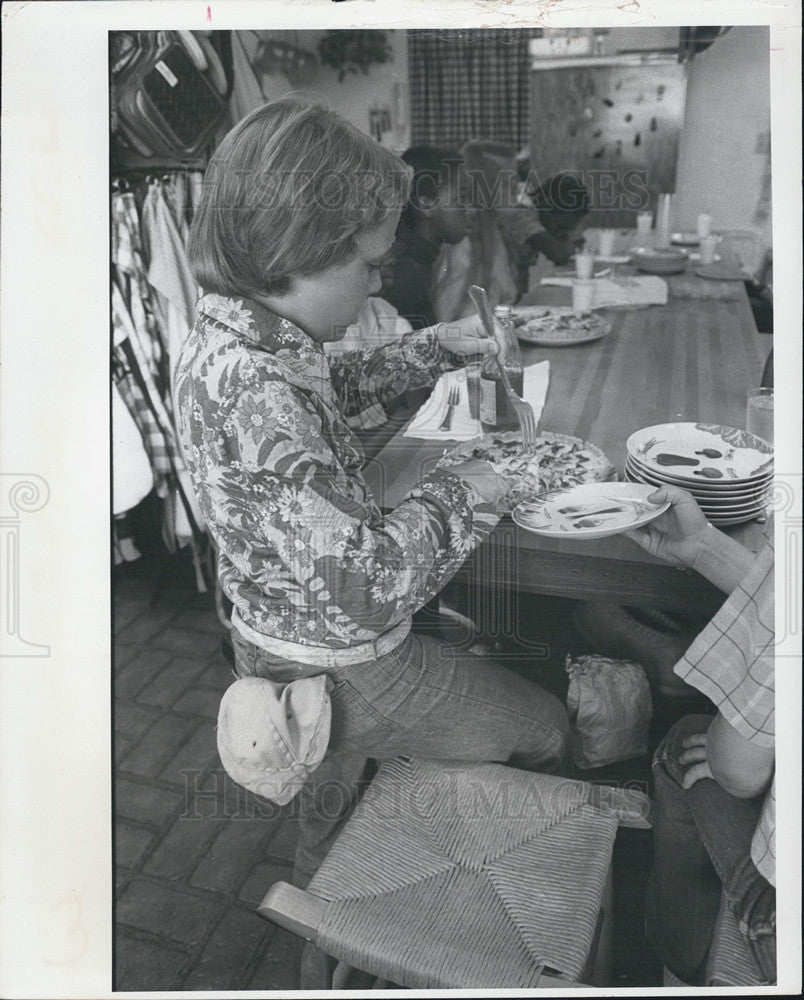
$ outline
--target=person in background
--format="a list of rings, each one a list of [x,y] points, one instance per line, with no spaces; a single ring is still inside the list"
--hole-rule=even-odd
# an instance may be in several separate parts
[[[718,709],[716,716],[698,715],[682,717],[663,740],[654,755],[654,861],[647,888],[646,935],[667,969],[688,985],[706,985],[702,980],[723,893],[756,965],[767,983],[776,981],[775,833],[774,616],[773,528],[769,518],[764,547],[758,557],[708,523],[692,496],[679,488],[664,487],[649,498],[655,502],[670,501],[671,509],[645,527],[628,535],[654,556],[697,570],[730,597],[674,667],[677,675],[709,698]]]
[[[541,254],[555,264],[562,265],[566,264],[577,248],[583,244],[583,230],[590,208],[589,193],[576,177],[569,173],[559,173],[530,195],[537,210],[542,229],[526,240],[532,255],[532,265]]]
[[[436,261],[443,246],[459,244],[466,236],[467,217],[463,196],[460,156],[454,152],[427,146],[415,146],[402,153],[402,159],[412,170],[410,197],[402,212],[384,278],[381,294],[415,330],[433,325],[438,321],[431,296]]]

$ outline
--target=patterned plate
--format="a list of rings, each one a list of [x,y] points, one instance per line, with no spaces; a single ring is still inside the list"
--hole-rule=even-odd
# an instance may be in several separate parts
[[[766,491],[772,486],[773,478],[772,470],[760,478],[738,482],[729,480],[716,480],[702,479],[700,484],[690,482],[686,480],[676,480],[671,476],[660,476],[634,460],[629,455],[626,460],[625,469],[635,480],[658,486],[667,485],[680,486],[687,490],[701,502],[716,501],[723,501],[727,502],[732,500],[754,498]]]
[[[595,539],[622,533],[649,522],[669,508],[669,503],[655,505],[646,500],[653,488],[637,484],[621,483],[589,483],[551,492],[522,502],[512,512],[512,519],[524,529],[546,537],[563,538]]]
[[[703,484],[744,482],[763,478],[773,471],[773,448],[764,440],[743,430],[720,425],[689,423],[668,423],[640,429],[627,439],[627,452],[631,458],[664,481],[673,481],[685,484]],[[683,462],[673,463],[673,457],[698,462],[695,466]],[[704,474],[705,469],[714,470],[710,475]],[[660,461],[659,456],[670,456]]]

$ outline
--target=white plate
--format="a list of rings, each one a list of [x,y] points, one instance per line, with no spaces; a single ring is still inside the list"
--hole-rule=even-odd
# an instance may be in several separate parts
[[[729,518],[722,519],[710,517],[706,518],[715,526],[722,527],[732,526],[756,519],[765,513],[763,510],[753,514],[742,515]]]
[[[711,280],[730,281],[740,282],[744,280],[741,274],[733,270],[726,270],[715,264],[710,265],[700,265],[694,269],[697,276]]]
[[[716,503],[708,502],[700,497],[694,497],[702,511],[708,516],[717,518],[722,517],[730,517],[751,512],[757,513],[765,509],[771,500],[771,491],[767,490],[761,494],[747,499],[738,499],[732,502]],[[630,470],[626,470],[626,482],[640,483],[645,482],[636,476]],[[650,484],[652,490],[658,488]]]
[[[729,478],[720,480],[701,478],[701,483],[682,480],[676,481],[674,477],[654,472],[634,460],[632,456],[627,456],[625,470],[630,471],[641,481],[656,485],[680,485],[698,498],[716,500],[722,500],[753,497],[769,489],[773,480],[772,470],[756,480],[737,482]]]
[[[628,254],[606,255],[601,255],[596,253],[593,255],[596,262],[617,265],[629,263],[630,257]]]
[[[646,524],[669,508],[669,504],[655,505],[647,501],[647,496],[654,491],[652,487],[631,483],[589,483],[550,492],[522,502],[513,509],[512,518],[520,527],[539,535],[555,538],[595,539],[618,534]]]
[[[663,479],[699,484],[705,482],[710,485],[716,481],[746,482],[761,479],[773,470],[773,447],[760,438],[743,430],[726,426],[698,423],[667,423],[640,429],[627,439],[627,452],[635,461]],[[663,465],[656,460],[661,453],[694,459],[701,463],[696,474],[691,466],[679,465]],[[702,468],[713,468],[723,474],[716,480],[700,475]],[[709,449],[719,452],[718,456],[712,457],[695,454],[704,449]]]

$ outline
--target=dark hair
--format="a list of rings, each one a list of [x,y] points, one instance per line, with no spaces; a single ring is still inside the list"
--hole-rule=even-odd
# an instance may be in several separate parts
[[[412,170],[409,201],[404,210],[404,214],[409,217],[422,207],[423,201],[435,202],[441,190],[458,177],[458,170],[464,159],[455,151],[422,145],[411,147],[402,154],[401,158]]]
[[[204,178],[202,198],[191,227],[187,248],[190,269],[204,290],[230,296],[286,293],[294,276],[315,274],[348,259],[356,250],[356,237],[398,211],[408,199],[408,169],[400,159],[334,112],[317,103],[294,95],[258,108],[229,131],[211,159]]]
[[[543,214],[557,214],[580,217],[588,214],[590,201],[588,191],[576,177],[569,173],[560,173],[551,178],[531,195],[541,218]]]

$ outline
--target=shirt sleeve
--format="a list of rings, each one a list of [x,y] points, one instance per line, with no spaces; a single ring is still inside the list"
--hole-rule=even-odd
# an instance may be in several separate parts
[[[498,514],[463,479],[447,472],[435,472],[425,477],[389,516],[380,513],[359,473],[342,468],[323,435],[321,419],[312,404],[299,390],[280,380],[268,380],[259,398],[265,404],[258,423],[253,418],[258,396],[246,393],[239,397],[226,424],[234,466],[245,474],[250,494],[259,498],[258,510],[253,503],[240,508],[245,534],[252,536],[251,551],[266,553],[266,565],[277,559],[297,583],[302,600],[326,619],[329,631],[343,638],[366,641],[402,621],[440,591],[477,544],[497,524]]]
[[[743,738],[763,747],[773,747],[775,737],[774,626],[774,560],[772,545],[767,541],[752,568],[707,626],[694,641],[674,670],[677,675],[711,699],[724,717]]]
[[[434,330],[429,328],[407,334],[398,341],[366,351],[351,352],[347,355],[331,357],[329,362],[333,387],[341,402],[343,413],[347,418],[369,410],[377,404],[383,407],[409,390],[432,385],[441,373],[456,367],[455,357],[441,348]]]
[[[421,263],[405,255],[400,255],[395,262],[392,282],[386,283],[381,293],[383,298],[397,309],[400,315],[409,321],[415,330],[430,326],[435,323],[435,315],[430,293],[430,288],[433,278],[431,271]]]

